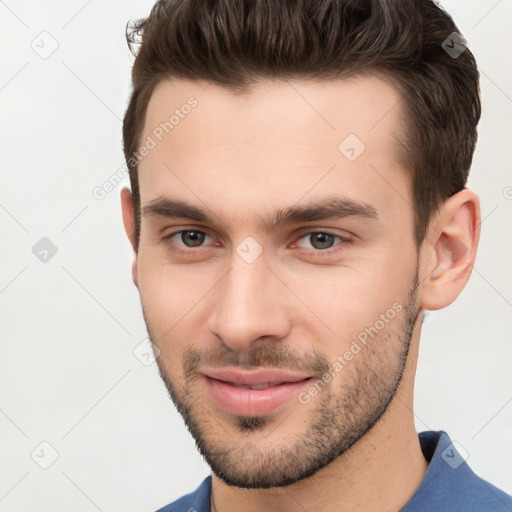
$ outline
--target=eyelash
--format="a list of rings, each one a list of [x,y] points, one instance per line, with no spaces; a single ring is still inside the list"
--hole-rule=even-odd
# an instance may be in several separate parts
[[[323,256],[331,254],[340,250],[342,250],[342,248],[335,249],[339,246],[344,246],[352,243],[352,239],[327,231],[319,230],[309,231],[304,233],[299,236],[298,241],[308,236],[315,234],[321,234],[333,237],[339,239],[340,242],[332,247],[323,250],[319,249],[305,249],[308,254],[314,256]],[[167,244],[172,251],[178,254],[187,255],[202,253],[209,248],[202,246],[195,248],[181,249],[181,247],[177,246],[172,243],[172,238],[183,233],[191,231],[209,236],[205,231],[193,229],[186,229],[177,231],[165,236],[161,239]]]
[[[203,246],[196,248],[191,248],[183,249],[177,246],[172,243],[172,238],[177,235],[190,231],[195,231],[193,232],[201,233],[207,236],[210,236],[204,231],[193,229],[187,229],[183,230],[179,230],[172,233],[163,237],[163,241],[167,244],[172,251],[179,254],[190,255],[194,253],[201,253],[208,249]]]

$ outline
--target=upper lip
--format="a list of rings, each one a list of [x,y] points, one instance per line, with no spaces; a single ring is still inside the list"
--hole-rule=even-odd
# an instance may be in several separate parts
[[[301,373],[294,373],[281,370],[266,369],[247,371],[243,371],[226,368],[220,369],[208,369],[201,372],[206,376],[218,380],[231,383],[238,385],[261,385],[265,384],[272,385],[276,385],[289,382],[299,382],[312,376]]]

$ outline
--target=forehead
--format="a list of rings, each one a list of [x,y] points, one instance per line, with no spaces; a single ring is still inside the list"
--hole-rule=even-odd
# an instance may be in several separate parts
[[[151,149],[138,165],[142,204],[162,195],[177,195],[197,203],[200,197],[215,209],[245,209],[277,206],[295,201],[308,194],[315,195],[336,190],[355,199],[372,198],[377,209],[388,201],[409,196],[408,178],[399,165],[399,139],[402,128],[402,101],[399,92],[383,78],[367,74],[344,79],[318,82],[298,80],[267,82],[256,85],[247,93],[238,94],[216,85],[193,81],[165,80],[157,84],[149,103],[141,141],[144,146],[151,138]]]
[[[259,142],[269,142],[269,135],[277,133],[299,143],[324,142],[328,144],[337,143],[346,133],[355,133],[362,140],[370,142],[384,134],[389,135],[388,143],[399,133],[402,123],[401,95],[385,76],[366,73],[342,79],[318,81],[292,80],[257,83],[244,93],[238,93],[217,85],[200,81],[164,80],[156,85],[148,105],[144,129],[144,134],[149,134],[160,125],[169,121],[173,113],[177,114],[171,121],[173,138],[178,142],[181,133],[185,138],[191,130],[199,141],[204,137],[213,142],[217,140],[225,142],[228,135],[230,143]],[[195,107],[189,108],[187,103],[197,103]]]

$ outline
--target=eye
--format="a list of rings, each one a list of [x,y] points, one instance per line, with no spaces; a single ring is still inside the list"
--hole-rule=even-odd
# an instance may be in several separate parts
[[[182,230],[171,234],[165,237],[165,240],[175,242],[173,243],[181,244],[189,248],[201,247],[204,241],[211,238],[204,232],[197,230],[193,230]]]
[[[313,249],[319,251],[323,251],[327,250],[331,248],[335,245],[339,245],[343,242],[347,242],[351,241],[347,238],[336,235],[326,232],[311,232],[302,237],[298,243],[300,247],[308,249]],[[301,242],[303,239],[307,243]],[[338,244],[334,243],[339,240]]]

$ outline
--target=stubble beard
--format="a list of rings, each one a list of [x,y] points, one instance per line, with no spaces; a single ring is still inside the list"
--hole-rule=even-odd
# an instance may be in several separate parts
[[[203,360],[200,351],[188,350],[183,361],[185,384],[181,385],[170,377],[161,358],[157,358],[158,368],[171,398],[195,441],[198,449],[214,473],[228,485],[250,489],[259,489],[287,486],[311,476],[342,455],[369,432],[384,414],[395,396],[404,373],[412,335],[420,310],[416,303],[418,284],[418,267],[401,313],[384,330],[386,334],[374,337],[331,382],[307,405],[297,403],[294,409],[303,406],[308,413],[306,429],[286,438],[276,448],[276,442],[265,443],[290,413],[281,418],[278,413],[262,416],[220,415],[208,408],[207,399],[200,393],[194,393],[194,385],[199,377],[195,370]],[[294,361],[293,368],[300,370],[315,369],[311,374],[320,375],[329,365],[324,356],[315,352],[305,363],[302,357],[299,369],[297,357],[266,345],[249,354],[240,355],[225,346],[216,353],[216,361],[233,366],[263,366],[289,369],[288,361]],[[150,327],[146,320],[151,339],[159,347],[158,341],[152,338]],[[236,438],[233,429],[240,434]]]

